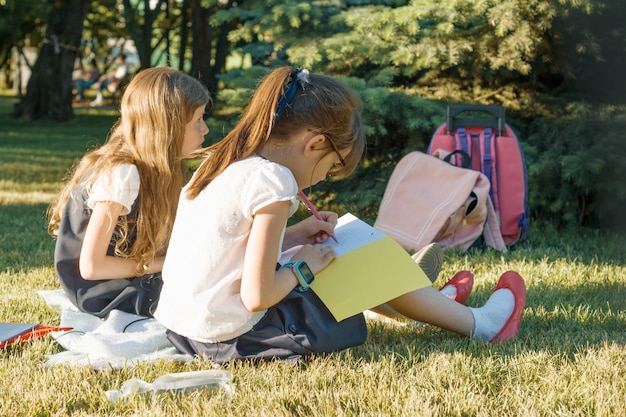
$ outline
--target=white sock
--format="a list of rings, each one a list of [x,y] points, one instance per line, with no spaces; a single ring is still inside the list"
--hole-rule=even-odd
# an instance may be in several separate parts
[[[453,285],[448,285],[446,286],[440,290],[440,293],[451,299],[455,296],[456,296],[457,292],[456,287]]]
[[[477,308],[470,308],[474,316],[475,322],[475,328],[473,333],[473,337],[488,342],[497,335],[511,315],[515,306],[515,298],[510,290],[505,288],[494,291],[483,307]]]

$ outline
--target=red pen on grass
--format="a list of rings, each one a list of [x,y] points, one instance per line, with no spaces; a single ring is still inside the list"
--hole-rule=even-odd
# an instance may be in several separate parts
[[[325,221],[313,205],[302,191],[298,191],[298,195],[301,200],[305,205],[311,212],[314,217],[319,220]],[[335,236],[331,232],[330,236],[337,244],[338,242]]]

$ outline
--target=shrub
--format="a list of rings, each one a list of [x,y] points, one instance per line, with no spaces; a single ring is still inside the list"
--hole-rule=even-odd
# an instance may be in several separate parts
[[[620,231],[626,230],[626,223],[622,215],[626,201],[626,189],[623,182],[626,177],[626,108],[607,105],[594,107],[580,102],[566,106],[562,114],[555,118],[540,117],[530,124],[525,153],[529,172],[530,202],[534,217],[541,221],[550,221],[565,227],[584,225],[605,227]]]

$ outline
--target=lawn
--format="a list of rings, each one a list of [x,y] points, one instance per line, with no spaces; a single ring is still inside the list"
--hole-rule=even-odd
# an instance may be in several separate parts
[[[233,373],[235,394],[206,390],[183,394],[132,395],[126,402],[109,403],[105,391],[119,388],[129,378],[138,378],[149,382],[166,373],[208,369],[212,366],[208,361],[180,362],[164,361],[122,369],[97,370],[63,366],[45,367],[46,356],[62,350],[51,337],[0,350],[0,416],[13,416],[433,416],[626,416],[626,241],[610,233],[584,229],[566,232],[533,223],[530,242],[505,254],[490,251],[465,253],[446,251],[446,262],[437,286],[460,269],[470,269],[476,276],[475,290],[467,304],[480,306],[488,297],[490,289],[503,271],[515,269],[527,280],[527,302],[519,337],[501,344],[485,345],[430,327],[420,327],[413,323],[391,323],[375,320],[368,321],[370,334],[365,345],[294,366],[277,363],[237,363],[224,367]],[[45,230],[45,210],[60,186],[68,167],[87,150],[103,142],[115,118],[115,110],[81,110],[70,123],[16,121],[9,117],[10,105],[3,104],[0,111],[0,320],[59,324],[58,313],[46,305],[36,291],[59,288],[52,264],[54,241]],[[374,212],[371,201],[346,203],[338,192],[332,209],[352,212],[369,220]],[[335,183],[338,189],[355,189],[354,181],[365,181],[362,175]]]

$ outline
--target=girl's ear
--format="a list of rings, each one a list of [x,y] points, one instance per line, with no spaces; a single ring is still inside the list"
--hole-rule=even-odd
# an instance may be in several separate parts
[[[305,156],[309,156],[315,151],[320,150],[320,146],[326,141],[325,136],[321,134],[316,134],[310,138],[305,140],[305,146],[304,150]]]

